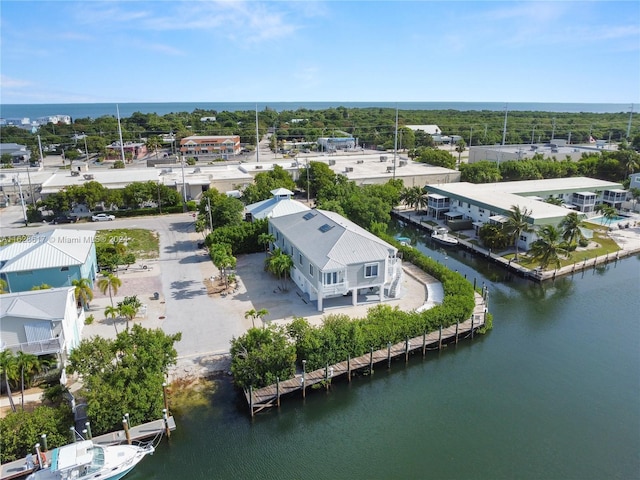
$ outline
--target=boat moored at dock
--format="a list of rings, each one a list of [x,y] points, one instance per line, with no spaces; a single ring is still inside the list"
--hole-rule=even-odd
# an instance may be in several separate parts
[[[457,238],[453,236],[448,233],[448,229],[444,227],[438,227],[432,232],[431,237],[434,241],[446,246],[453,246],[458,245],[459,242]]]
[[[133,445],[113,445],[105,446],[99,445],[90,440],[86,440],[66,445],[52,450],[50,463],[44,466],[27,477],[27,480],[60,480],[67,479],[82,480],[92,478],[99,478],[103,480],[119,480],[132,470],[145,456],[154,452],[154,447],[150,444],[141,446]],[[40,452],[37,457],[41,457]]]

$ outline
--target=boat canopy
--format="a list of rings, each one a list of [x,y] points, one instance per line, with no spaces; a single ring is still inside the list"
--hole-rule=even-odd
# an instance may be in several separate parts
[[[56,449],[52,455],[52,460],[51,471],[62,471],[74,468],[80,465],[91,464],[93,457],[92,449],[95,448],[93,442],[89,440],[73,443]]]

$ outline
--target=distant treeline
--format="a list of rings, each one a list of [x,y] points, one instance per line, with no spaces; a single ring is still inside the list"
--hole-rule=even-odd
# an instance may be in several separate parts
[[[394,148],[396,110],[387,108],[352,108],[338,107],[321,110],[300,109],[280,112],[267,108],[258,113],[260,136],[274,130],[279,140],[313,141],[322,136],[352,136],[368,147]],[[506,143],[515,144],[548,141],[552,138],[570,139],[572,143],[587,143],[590,138],[617,141],[626,138],[629,129],[629,140],[640,134],[640,121],[626,113],[569,113],[526,111],[516,111],[507,113]],[[173,135],[176,141],[190,135],[239,135],[244,144],[255,145],[256,139],[255,111],[221,112],[197,109],[192,112],[169,113],[165,115],[136,113],[121,120],[123,141],[138,141],[161,135]],[[437,125],[444,135],[460,135],[468,145],[488,145],[502,142],[506,112],[488,111],[425,110],[399,110],[398,114],[399,148],[410,149],[423,145],[422,139],[404,126],[409,125]],[[119,139],[117,120],[113,115],[96,118],[76,118],[71,125],[53,124],[42,126],[38,132],[44,145],[61,145],[66,148],[76,147],[84,152],[84,139],[78,140],[74,135],[85,134],[89,153],[104,153],[104,147]],[[0,130],[4,143],[14,142],[28,145],[37,151],[37,134],[16,127],[4,126]]]

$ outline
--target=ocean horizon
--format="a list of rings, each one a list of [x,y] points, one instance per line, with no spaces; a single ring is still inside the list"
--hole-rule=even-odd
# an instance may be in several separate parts
[[[631,104],[609,103],[573,103],[517,102],[512,103],[496,102],[336,102],[159,102],[113,103],[25,104],[0,104],[0,117],[5,119],[24,118],[34,119],[40,117],[54,115],[70,115],[73,119],[86,118],[97,118],[103,116],[115,116],[119,107],[120,117],[129,117],[137,111],[144,114],[153,113],[163,115],[171,113],[186,112],[190,113],[197,109],[221,112],[247,111],[271,109],[278,112],[302,109],[321,110],[340,107],[351,108],[397,108],[401,110],[446,110],[469,111],[504,111],[506,105],[509,111],[529,111],[567,113],[626,113],[630,111]]]

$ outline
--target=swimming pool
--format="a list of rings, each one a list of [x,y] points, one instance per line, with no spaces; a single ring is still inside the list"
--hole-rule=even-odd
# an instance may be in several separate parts
[[[609,219],[602,216],[594,217],[584,221],[604,226],[609,226],[616,225],[622,221],[629,221],[631,218],[617,215]]]

